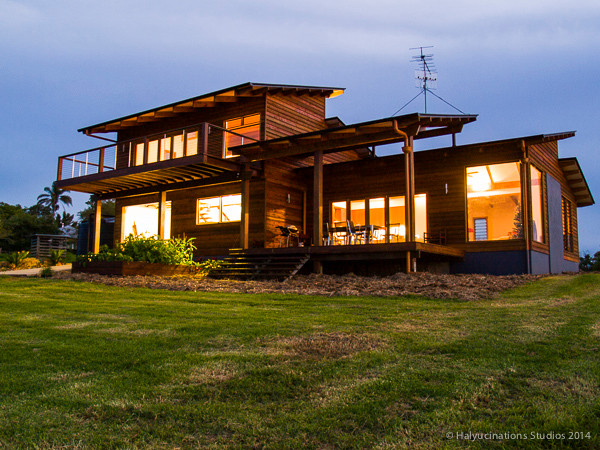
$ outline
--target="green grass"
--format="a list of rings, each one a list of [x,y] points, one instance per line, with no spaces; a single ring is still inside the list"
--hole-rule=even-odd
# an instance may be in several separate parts
[[[470,443],[446,438],[446,433],[523,433],[529,440],[487,440],[471,442],[471,448],[599,447],[600,443],[600,275],[554,276],[506,293],[496,299],[467,302],[416,297],[392,298],[334,298],[270,294],[258,295],[180,292],[122,288],[55,280],[0,278],[0,447],[17,448],[178,448],[213,447],[325,448],[464,447]],[[589,433],[590,438],[531,440],[531,433],[545,434]]]

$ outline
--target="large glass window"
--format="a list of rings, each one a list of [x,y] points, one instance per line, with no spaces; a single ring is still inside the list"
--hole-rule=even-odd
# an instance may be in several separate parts
[[[406,238],[405,215],[405,196],[387,198],[383,197],[346,201],[332,202],[332,225],[337,229],[346,227],[346,218],[349,216],[356,226],[365,226],[372,227],[373,233],[370,239],[371,243],[385,243],[387,234],[387,242],[404,242]],[[423,242],[427,227],[427,199],[426,194],[417,194],[415,198],[415,240]],[[350,207],[349,215],[347,213],[347,208],[348,202]],[[386,224],[386,211],[389,220]]]
[[[253,114],[255,115],[250,115],[228,120],[225,123],[225,128],[236,133],[236,134],[224,132],[224,157],[228,158],[236,156],[228,150],[231,147],[247,144],[258,140],[260,136],[260,114]]]
[[[335,227],[345,227],[346,225],[347,214],[346,207],[346,201],[341,201],[337,202],[332,202],[332,225]]]
[[[368,200],[369,204],[369,223],[374,226],[373,229],[373,235],[371,238],[371,243],[380,243],[385,242],[385,198],[372,198]]]
[[[542,173],[534,167],[530,165],[531,183],[531,192],[532,214],[532,240],[542,243],[544,242],[543,206],[544,202],[543,199],[543,184]]]
[[[158,235],[158,212],[159,206],[158,202],[128,206],[123,207],[122,212],[123,230],[122,239],[130,235],[137,236],[150,237]],[[167,201],[165,211],[165,238],[169,240],[171,233],[171,202]]]
[[[467,179],[468,241],[519,239],[523,239],[523,227],[521,199],[520,164],[516,162],[472,167],[468,167],[466,171]]]
[[[197,199],[197,224],[199,225],[203,224],[220,223],[232,222],[241,220],[241,194],[237,194],[233,195]]]

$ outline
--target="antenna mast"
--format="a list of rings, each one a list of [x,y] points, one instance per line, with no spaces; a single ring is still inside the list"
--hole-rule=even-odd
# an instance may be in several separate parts
[[[424,53],[424,49],[434,48],[431,46],[420,46],[422,47],[410,48],[410,50],[419,50],[419,54],[412,57],[411,62],[417,63],[417,70],[415,70],[415,76],[416,84],[419,89],[419,93],[395,112],[392,116],[394,116],[400,112],[422,94],[424,95],[424,111],[427,115],[427,94],[429,93],[462,114],[466,114],[465,113],[436,94],[431,90],[437,88],[437,72],[433,60],[433,54],[428,54]]]
[[[415,78],[419,87],[424,95],[424,112],[427,113],[427,93],[429,90],[428,81],[432,89],[437,81],[437,73],[433,61],[433,54],[425,54],[422,50],[429,48],[433,48],[433,46],[419,47],[409,49],[411,50],[419,50],[421,54],[412,57],[411,62],[417,63],[418,69],[415,73]]]

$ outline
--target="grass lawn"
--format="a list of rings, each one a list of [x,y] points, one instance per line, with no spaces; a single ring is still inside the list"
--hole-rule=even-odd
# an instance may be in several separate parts
[[[457,433],[521,433],[526,439],[479,440],[469,444],[475,448],[600,447],[600,274],[549,277],[492,299],[470,302],[413,297],[393,298],[362,297],[334,298],[269,294],[239,294],[176,292],[41,279],[0,279],[0,448],[213,447],[325,448],[464,447],[470,443],[456,439]]]

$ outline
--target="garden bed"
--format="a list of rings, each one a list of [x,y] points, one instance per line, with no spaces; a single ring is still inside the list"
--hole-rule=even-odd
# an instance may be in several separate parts
[[[194,275],[200,271],[198,267],[191,265],[176,265],[142,262],[118,261],[90,261],[86,262],[73,262],[72,273],[85,273],[103,275],[130,276],[163,276],[186,275]]]
[[[351,274],[342,276],[332,275],[299,275],[283,282],[275,281],[252,281],[220,280],[203,277],[183,276],[159,276],[155,273],[144,276],[108,276],[95,273],[80,273],[71,274],[60,274],[59,277],[125,287],[141,287],[179,291],[225,292],[240,293],[268,293],[331,296],[401,296],[414,294],[432,298],[453,298],[465,300],[474,300],[493,297],[501,292],[540,279],[541,275],[518,275],[500,276],[471,274],[467,275],[459,275],[420,273],[407,274],[401,273],[386,277],[362,277]]]

